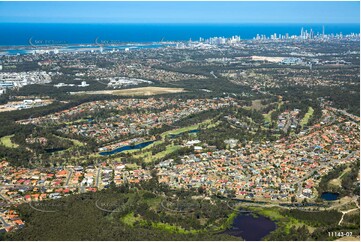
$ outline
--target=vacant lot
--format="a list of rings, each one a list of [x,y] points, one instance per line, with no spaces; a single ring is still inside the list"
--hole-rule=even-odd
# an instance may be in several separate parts
[[[118,90],[107,90],[97,91],[81,92],[71,93],[74,94],[109,94],[123,96],[147,96],[163,94],[185,92],[185,89],[181,88],[177,88],[159,87],[141,87],[139,88],[134,88]]]

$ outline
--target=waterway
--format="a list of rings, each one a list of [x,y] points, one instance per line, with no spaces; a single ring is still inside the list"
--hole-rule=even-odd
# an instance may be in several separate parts
[[[115,149],[111,151],[100,152],[99,154],[103,156],[117,154],[115,153],[120,153],[120,152],[129,150],[140,149],[146,147],[154,142],[155,141],[148,141],[135,145],[129,145],[120,147]]]

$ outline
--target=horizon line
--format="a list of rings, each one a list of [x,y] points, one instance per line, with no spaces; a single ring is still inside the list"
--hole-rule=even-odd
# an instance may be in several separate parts
[[[290,24],[341,24],[356,24],[360,25],[360,22],[291,22],[287,23],[281,22],[27,22],[9,21],[1,22],[0,20],[0,24],[54,24],[141,24],[145,25],[158,24],[281,24],[285,25]]]

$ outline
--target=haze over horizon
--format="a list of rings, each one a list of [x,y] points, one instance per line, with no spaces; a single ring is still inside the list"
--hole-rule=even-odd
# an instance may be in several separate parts
[[[275,24],[316,23],[333,24],[331,23],[359,24],[360,20],[360,4],[357,0],[352,2],[0,2],[0,23],[144,23],[157,23],[161,24],[172,23],[185,23],[189,24],[194,23],[200,24],[209,23],[216,24],[220,23],[235,24],[246,24],[270,23]]]

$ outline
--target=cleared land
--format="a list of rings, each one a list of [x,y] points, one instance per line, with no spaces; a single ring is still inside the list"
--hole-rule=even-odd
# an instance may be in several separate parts
[[[257,110],[258,111],[267,106],[268,105],[263,105],[262,102],[262,100],[253,100],[252,103],[251,109]]]
[[[257,61],[265,61],[279,63],[277,62],[281,62],[286,58],[282,57],[275,57],[259,56],[251,56],[252,60]]]
[[[264,105],[262,105],[261,101],[263,100],[254,100],[253,99],[252,104],[251,106],[244,106],[243,108],[247,110],[249,110],[253,109],[258,111],[259,110],[263,108],[264,107],[266,106]]]
[[[117,90],[106,90],[96,91],[78,92],[74,92],[70,94],[106,94],[122,96],[147,96],[163,94],[167,94],[185,92],[187,91],[183,88],[178,88],[158,87],[142,87],[138,88],[134,88]]]
[[[18,145],[12,142],[11,139],[14,135],[7,135],[9,136],[5,136],[0,139],[0,143],[6,147],[11,148],[17,148],[18,146]]]

